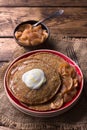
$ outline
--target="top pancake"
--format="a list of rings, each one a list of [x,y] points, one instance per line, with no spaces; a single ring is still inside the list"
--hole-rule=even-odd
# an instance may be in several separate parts
[[[13,65],[9,71],[8,80],[9,78],[8,83],[8,85],[10,90],[17,99],[27,104],[31,104],[32,105],[44,103],[50,100],[58,91],[60,87],[61,83],[60,77],[59,73],[55,71],[54,67],[53,67],[49,64],[45,62],[45,64],[42,59],[45,57],[38,58],[30,56],[28,58],[24,58],[24,59],[17,62]],[[34,89],[34,90],[29,88],[23,83],[22,79],[22,75],[26,72],[32,69],[36,69],[34,68],[42,69],[45,74],[46,78],[46,83],[42,85],[39,89]]]

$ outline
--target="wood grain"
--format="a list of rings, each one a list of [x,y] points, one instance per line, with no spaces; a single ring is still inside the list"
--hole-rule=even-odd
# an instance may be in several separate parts
[[[58,35],[60,35],[72,37],[87,37],[87,9],[85,8],[63,8],[65,12],[64,12],[63,16],[53,19],[50,21],[45,22],[48,27],[49,27],[50,31],[50,33]],[[35,19],[33,20],[38,20],[42,19],[52,13],[59,9],[60,8],[50,8],[52,7],[45,8],[47,7],[41,8],[26,8],[20,7],[22,8],[0,8],[0,37],[12,37],[13,35],[14,27],[15,29],[16,25],[23,21],[30,20]]]
[[[21,47],[15,42],[13,38],[1,38],[0,41],[0,63],[5,62],[10,62],[8,61],[12,60],[23,53],[24,51],[22,47]]]
[[[82,39],[76,38],[78,39],[74,39],[68,38],[70,39],[65,38],[61,38],[63,39],[56,37],[56,35],[54,35],[53,39],[51,36],[49,40],[47,40],[49,41],[39,47],[31,48],[24,48],[18,45],[13,38],[0,38],[0,64],[5,63],[3,62],[8,62],[13,60],[17,57],[23,54],[23,53],[31,51],[37,49],[50,49],[59,51],[66,54],[65,51],[65,50],[67,46],[67,45],[72,44],[76,47],[75,48],[77,48],[77,46],[81,44],[81,45],[85,45],[83,44],[87,45],[87,37],[86,39]],[[65,47],[64,49],[62,46],[63,44]]]
[[[12,129],[8,127],[0,126],[0,130],[15,130],[15,129]],[[16,129],[16,130],[18,130]]]
[[[37,0],[0,0],[0,6],[14,6],[12,7],[17,6],[15,7],[20,6],[53,6],[51,7],[55,6],[59,6],[63,7],[66,6],[64,7],[69,6],[75,6],[73,7],[78,6],[79,7],[83,6],[87,6],[87,1],[85,0],[42,0],[44,1],[40,0],[35,1]]]

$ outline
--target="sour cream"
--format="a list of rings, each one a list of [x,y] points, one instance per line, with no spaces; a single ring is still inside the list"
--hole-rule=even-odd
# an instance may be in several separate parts
[[[22,80],[26,85],[28,87],[32,89],[37,89],[41,87],[43,83],[47,82],[46,81],[46,78],[44,73],[43,70],[39,69],[32,69],[32,70],[25,72],[22,76]]]

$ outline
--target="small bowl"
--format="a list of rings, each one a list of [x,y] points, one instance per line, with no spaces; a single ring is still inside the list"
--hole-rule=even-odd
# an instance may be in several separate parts
[[[80,68],[79,67],[76,63],[69,58],[63,54],[59,52],[56,51],[43,49],[44,50],[37,50],[29,52],[15,59],[9,66],[5,74],[4,79],[4,86],[6,94],[10,101],[16,108],[24,113],[26,113],[28,115],[39,117],[51,117],[59,115],[67,111],[74,106],[79,99],[81,95],[83,88],[83,75]],[[67,62],[73,66],[74,66],[75,69],[79,77],[80,75],[81,79],[81,80],[79,84],[79,88],[77,93],[75,97],[73,97],[73,99],[67,103],[65,104],[60,108],[55,110],[41,111],[41,112],[37,110],[33,110],[29,109],[29,107],[25,105],[15,98],[13,94],[9,91],[7,83],[7,76],[11,67],[17,62],[20,61],[20,60],[32,55],[33,54],[37,53],[39,52],[46,52],[51,53],[62,58],[67,61]]]
[[[41,23],[38,25],[41,25],[43,30],[46,30],[47,34],[48,32],[48,37],[46,38],[43,43],[40,43],[36,45],[25,45],[19,41],[18,40],[15,35],[16,32],[19,28],[20,27],[25,24],[29,24],[33,25],[39,21],[34,20],[30,20],[28,21],[23,22],[19,24],[18,24],[14,30],[14,31],[13,35],[15,40],[18,44],[22,46],[26,47],[30,46],[28,47],[37,46],[38,46],[44,43],[45,41],[46,43],[47,38],[48,40],[49,34],[49,30],[47,26],[45,24]]]

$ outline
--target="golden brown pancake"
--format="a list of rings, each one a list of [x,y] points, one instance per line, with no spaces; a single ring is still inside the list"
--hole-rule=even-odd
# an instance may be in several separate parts
[[[57,94],[49,101],[45,103],[39,105],[35,105],[31,106],[30,104],[29,108],[35,110],[41,111],[45,111],[54,109],[58,109],[59,108],[63,105],[64,101],[63,97],[60,92],[59,94]]]
[[[65,103],[66,103],[71,100],[76,95],[77,91],[78,84],[79,82],[78,77],[75,70],[73,66],[69,65],[64,59],[49,52],[38,52],[36,53],[31,55],[27,57],[20,60],[13,64],[8,73],[7,79],[8,87],[11,93],[21,102],[25,104],[30,108],[34,110],[45,111],[55,109],[59,109]],[[43,70],[44,73],[46,77],[46,82],[38,89],[34,89],[34,90],[27,87],[22,80],[22,78],[21,78],[24,73],[35,68],[39,68],[39,69]]]
[[[17,63],[11,68],[10,73],[10,77],[8,83],[9,81],[9,88],[15,97],[19,100],[25,103],[34,105],[36,104],[40,104],[46,102],[52,98],[58,91],[61,84],[61,82],[60,78],[59,73],[52,69],[51,66],[44,63],[40,60],[37,60],[33,58],[29,60],[28,64],[25,65],[22,63],[23,64],[19,63],[17,65]],[[45,74],[46,78],[46,83],[42,85],[39,89],[31,89],[26,86],[23,82],[22,79],[22,75],[26,72],[35,68],[36,68],[42,69]],[[13,69],[14,67],[14,71]]]

